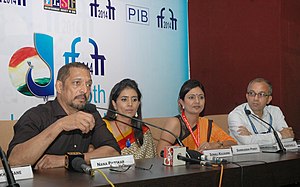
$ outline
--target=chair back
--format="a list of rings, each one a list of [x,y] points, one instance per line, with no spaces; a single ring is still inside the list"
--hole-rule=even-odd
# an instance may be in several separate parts
[[[228,114],[218,114],[214,115],[209,115],[203,116],[214,121],[214,123],[218,125],[221,128],[228,134],[229,134],[228,121]]]

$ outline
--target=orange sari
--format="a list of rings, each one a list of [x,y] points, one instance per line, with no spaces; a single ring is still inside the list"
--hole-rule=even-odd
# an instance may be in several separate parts
[[[236,142],[232,137],[225,132],[213,122],[212,125],[210,140],[209,142],[216,142],[220,141],[220,142],[224,141],[229,140]],[[208,129],[208,119],[203,117],[199,117],[198,123],[200,126],[200,145],[207,141]],[[182,140],[183,144],[190,149],[195,150],[197,149],[197,146],[191,134],[190,133],[187,137]],[[193,131],[193,135],[194,134],[196,138],[198,134],[198,131],[196,127]]]

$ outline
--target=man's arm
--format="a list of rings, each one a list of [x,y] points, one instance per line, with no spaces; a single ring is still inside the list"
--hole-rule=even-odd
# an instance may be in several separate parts
[[[80,129],[84,133],[88,132],[94,128],[95,122],[94,118],[91,114],[83,112],[77,112],[77,113],[67,116],[58,120],[52,124],[47,128],[37,135],[26,141],[22,143],[15,145],[11,152],[9,156],[9,160],[10,164],[14,165],[18,165],[29,164],[34,165],[43,155],[45,151],[57,137],[62,131],[70,131],[76,129]]]
[[[259,134],[255,134],[251,128],[247,120],[247,116],[239,113],[240,112],[232,111],[228,116],[228,122],[230,134],[233,137],[241,144],[245,145],[252,144],[261,144],[259,145],[266,144],[273,144],[277,141],[276,140],[274,136],[273,133]]]
[[[113,156],[117,156],[121,154],[117,151],[117,150],[110,146],[102,146],[98,148],[89,152],[84,154],[85,155],[84,158],[86,162],[86,163],[90,164],[90,159],[95,158],[108,157]]]
[[[51,155],[45,154],[37,163],[34,169],[43,169],[60,167],[64,167],[65,163],[65,156],[63,155]],[[95,149],[90,149],[90,151],[86,153],[84,153],[84,158],[87,164],[88,163],[89,165],[91,157],[92,158],[98,158],[103,157],[116,156],[120,155],[119,152],[112,147],[108,146],[103,146],[93,150]]]

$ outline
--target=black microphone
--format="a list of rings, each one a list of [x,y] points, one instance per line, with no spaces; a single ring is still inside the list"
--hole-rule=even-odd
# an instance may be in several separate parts
[[[92,168],[86,164],[85,160],[84,159],[84,154],[79,152],[67,152],[65,155],[65,168],[71,171],[82,172],[89,174],[91,174]]]
[[[245,112],[248,117],[249,115],[261,121],[269,126],[273,131],[274,136],[278,144],[279,148],[279,150],[273,151],[272,150],[264,151],[262,152],[266,152],[285,153],[286,151],[286,150],[283,145],[277,133],[272,125],[262,119],[251,113],[251,111],[247,109],[245,109]]]
[[[96,105],[89,103],[88,102],[85,107],[87,111],[95,112],[98,109],[109,111],[117,114],[130,119],[138,122],[143,123],[150,126],[166,132],[167,132],[173,136],[176,140],[176,141],[180,146],[185,147],[181,140],[172,132],[168,130],[155,125],[149,123],[141,120],[137,118],[134,118],[118,112],[114,110],[108,108],[98,107]],[[190,156],[187,152],[188,157],[190,157]]]
[[[191,164],[197,164],[207,166],[212,166],[212,163],[209,161],[203,161],[198,159],[185,157],[180,155],[177,155],[177,159],[180,160],[184,161]]]
[[[86,163],[84,159],[80,157],[77,157],[73,159],[71,163],[72,166],[74,170],[75,171],[79,172],[83,172],[90,175],[92,170],[92,168],[88,165]]]
[[[186,151],[190,156],[190,158],[183,158],[183,156],[179,155],[177,155],[177,157],[180,161],[181,160],[191,163],[200,164],[205,165],[206,161],[208,163],[218,164],[225,163],[229,162],[226,159],[212,156],[205,155],[195,150],[186,150]],[[160,156],[163,157],[164,155],[164,151],[163,149],[160,153]],[[185,159],[187,160],[182,160]],[[204,162],[199,162],[202,161]]]
[[[7,179],[7,183],[8,183],[7,187],[18,187],[21,186],[17,183],[16,182],[14,176],[12,172],[6,156],[4,152],[1,147],[0,145],[0,155],[3,167],[4,167],[5,173]]]

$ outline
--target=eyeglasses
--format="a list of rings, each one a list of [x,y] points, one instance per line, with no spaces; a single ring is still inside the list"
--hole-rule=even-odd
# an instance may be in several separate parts
[[[270,96],[271,95],[263,92],[257,93],[253,91],[250,91],[246,93],[251,97],[256,97],[257,94],[258,98],[262,98]]]
[[[124,172],[128,171],[131,167],[131,165],[128,166],[122,165],[120,167],[116,168],[109,168],[110,171],[119,172]],[[153,165],[152,163],[149,168],[139,167],[140,166],[135,166],[136,169],[145,170],[149,171],[149,169],[150,171]]]
[[[119,172],[124,172],[128,171],[131,167],[131,165],[127,166],[123,165],[118,168],[120,169],[116,168],[109,168],[110,171]]]

